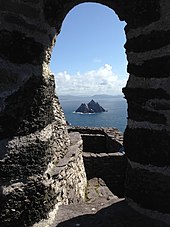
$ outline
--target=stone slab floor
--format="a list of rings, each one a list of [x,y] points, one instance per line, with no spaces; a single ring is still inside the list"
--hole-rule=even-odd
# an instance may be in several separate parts
[[[169,225],[163,223],[149,218],[136,212],[129,207],[124,198],[119,198],[112,193],[101,179],[94,178],[88,181],[88,186],[86,196],[86,202],[81,204],[67,205],[60,206],[57,216],[57,219],[54,226],[59,227],[168,227]]]

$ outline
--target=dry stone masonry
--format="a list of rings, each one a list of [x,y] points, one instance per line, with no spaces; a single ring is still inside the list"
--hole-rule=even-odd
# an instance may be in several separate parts
[[[113,194],[119,197],[124,197],[125,182],[125,178],[127,166],[127,157],[123,150],[123,134],[119,130],[115,128],[89,127],[80,127],[69,127],[68,131],[72,133],[73,132],[80,132],[83,142],[83,158],[88,182],[92,179],[97,177],[102,179]]]
[[[0,0],[0,125],[0,226],[30,226],[46,217],[56,204],[56,187],[54,191],[55,174],[51,174],[52,170],[69,151],[70,142],[63,113],[55,93],[54,79],[49,67],[52,50],[64,19],[67,14],[74,6],[87,1],[80,0]],[[128,159],[128,167],[125,193],[128,203],[136,210],[157,219],[170,223],[170,98],[170,0],[92,0],[89,2],[96,2],[107,6],[114,10],[120,19],[127,23],[125,30],[127,40],[125,45],[128,62],[128,68],[129,78],[126,86],[123,90],[128,103],[128,122],[124,137],[124,146]]]
[[[98,152],[112,153],[119,152],[123,152],[123,134],[119,130],[115,128],[94,127],[90,127],[70,126],[68,128],[68,132],[78,132],[80,133],[83,140],[83,151],[86,152],[91,152],[89,151]]]
[[[54,192],[53,201],[55,197],[55,205],[53,209],[48,213],[48,218],[40,221],[34,224],[33,227],[46,227],[51,225],[57,218],[58,206],[63,205],[74,204],[85,201],[85,195],[87,183],[86,175],[84,167],[82,152],[82,141],[81,137],[79,133],[73,132],[75,133],[70,133],[70,140],[71,142],[67,153],[64,158],[60,159],[57,165],[52,164],[49,166],[48,173],[51,177],[48,182],[51,186]]]
[[[75,127],[70,127],[68,131],[72,132],[76,131],[80,133],[83,140],[83,157],[88,183],[96,178],[103,180],[112,193],[120,198],[124,198],[125,180],[127,165],[127,157],[123,150],[123,134],[119,130],[115,128],[81,127]]]

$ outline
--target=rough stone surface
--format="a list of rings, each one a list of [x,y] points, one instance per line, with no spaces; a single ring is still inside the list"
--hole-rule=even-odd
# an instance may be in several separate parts
[[[83,161],[82,152],[82,140],[79,133],[70,133],[71,144],[66,155],[55,165],[52,163],[48,166],[48,170],[46,172],[48,179],[47,184],[49,184],[53,191],[55,198],[54,205],[48,214],[47,218],[40,221],[32,226],[37,227],[45,227],[50,225],[56,217],[58,206],[63,204],[67,205],[72,203],[76,204],[84,201],[86,197],[86,192],[87,182],[85,170]]]
[[[85,168],[88,181],[96,177],[101,179],[105,182],[112,193],[120,197],[124,197],[124,190],[125,178],[127,163],[127,158],[123,150],[122,144],[123,134],[116,129],[112,128],[100,128],[94,127],[96,128],[84,127],[69,127],[69,131],[76,131],[80,132],[83,140],[83,156]]]
[[[85,152],[83,154],[85,169],[86,169],[87,179],[91,179],[95,177],[97,177],[103,179],[110,190],[111,192],[119,197],[124,197],[124,189],[126,170],[127,164],[127,160],[126,156],[120,153],[95,153]]]
[[[141,227],[145,226],[148,227],[152,226],[157,227],[169,227],[166,223],[154,220],[147,217],[136,212],[128,206],[127,202],[123,199],[119,199],[118,197],[111,193],[106,185],[102,180],[97,178],[94,178],[88,181],[87,194],[87,198],[86,203],[82,203],[74,205],[75,204],[69,205],[63,205],[59,207],[58,214],[56,219],[50,227],[71,227],[75,226],[90,227],[111,227],[115,226],[124,227],[130,227],[128,226],[137,227],[135,226]]]
[[[157,166],[169,166],[170,164],[170,134],[163,131],[144,129],[133,129],[127,128],[125,132],[125,140],[124,138],[125,151],[128,157],[133,161],[144,164],[151,164]],[[132,138],[135,139],[132,143],[129,143],[129,141],[132,141]]]
[[[123,140],[123,134],[118,129],[114,128],[109,128],[91,127],[87,127],[71,126],[73,127],[68,127],[68,131],[70,132],[74,132],[75,131],[80,133],[82,137],[83,141],[83,151],[86,152],[100,153],[101,152],[106,153],[110,153],[119,152],[122,150]]]
[[[27,63],[38,64],[42,63],[43,57],[43,52],[44,52],[42,44],[40,43],[35,42],[33,38],[26,37],[25,34],[23,34],[17,31],[13,31],[12,33],[6,30],[2,30],[0,33],[0,57],[7,59],[14,63],[21,64]]]
[[[162,57],[159,57],[151,59],[148,60],[143,62],[143,64],[137,65],[139,64],[129,63],[127,69],[128,73],[138,76],[146,78],[149,77],[157,77],[155,78],[164,77],[169,77],[169,70],[170,60],[170,56],[166,56]]]
[[[155,210],[160,212],[163,214],[168,213],[169,215],[170,211],[170,182],[168,181],[169,177],[170,176],[165,176],[164,174],[156,173],[141,169],[136,168],[132,168],[129,164],[128,169],[127,179],[126,190],[126,197],[128,198],[132,198],[134,202],[138,203],[142,207],[152,210]]]
[[[152,31],[150,34],[146,35],[141,35],[135,38],[133,38],[127,41],[125,45],[126,50],[134,52],[143,52],[152,50],[163,47],[169,44],[170,44],[170,31]],[[161,40],[162,42],[159,41]]]
[[[17,174],[15,169],[10,169],[12,175],[11,179],[14,179],[11,185],[5,185],[1,186],[1,205],[0,203],[1,216],[0,220],[1,222],[1,226],[29,226],[35,222],[39,221],[43,218],[46,219],[49,212],[56,206],[60,204],[76,203],[85,200],[85,191],[87,183],[86,178],[82,155],[82,141],[79,134],[75,133],[71,134],[71,143],[69,148],[65,156],[55,163],[54,161],[49,163],[45,170],[42,168],[42,173],[37,168],[37,172],[33,172],[33,168],[31,165],[29,173],[34,174],[34,176],[28,176],[26,179],[27,173],[26,171],[25,176],[19,175],[17,182],[16,180]],[[41,163],[40,160],[41,160],[38,153],[36,158],[40,163],[36,164],[40,168]],[[29,164],[26,159],[21,162],[24,163],[25,161],[25,167],[27,164],[29,169]],[[44,154],[43,157],[48,156]],[[39,176],[36,175],[38,171]],[[18,167],[20,165],[15,165]]]

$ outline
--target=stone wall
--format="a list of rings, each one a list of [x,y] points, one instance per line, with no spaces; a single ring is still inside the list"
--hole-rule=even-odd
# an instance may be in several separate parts
[[[170,190],[170,113],[170,74],[170,43],[169,39],[170,31],[170,1],[161,0],[159,1],[138,1],[141,6],[140,15],[134,19],[136,24],[134,29],[127,22],[126,31],[127,41],[125,45],[128,61],[128,66],[127,70],[130,75],[126,86],[123,90],[128,103],[128,125],[125,131],[124,138],[124,143],[125,151],[129,159],[129,165],[127,174],[126,191],[126,198],[131,206],[139,211],[152,217],[170,223]],[[151,9],[146,7],[150,4],[153,4],[152,9],[152,13],[148,14]],[[137,7],[137,14],[139,9],[136,2],[133,7]],[[148,15],[142,18],[139,17],[145,14]]]
[[[97,153],[90,151],[92,152],[83,152],[83,156],[84,164],[87,176],[88,181],[89,180],[96,177],[102,179],[105,183],[112,193],[120,198],[124,198],[125,194],[125,180],[127,164],[127,159],[126,155],[120,152],[112,153],[107,153],[101,152]]]
[[[30,1],[10,0],[8,1],[0,0],[0,19],[1,23],[0,34],[0,170],[0,226],[28,226],[41,219],[46,217],[48,212],[52,209],[55,204],[55,193],[52,189],[50,184],[46,184],[49,180],[49,176],[48,170],[51,163],[56,164],[68,152],[69,140],[65,119],[58,100],[55,94],[54,78],[51,74],[48,66],[49,60],[48,54],[50,45],[50,33],[55,34],[55,30],[50,27],[44,20],[44,16],[42,6],[43,1]]]
[[[68,132],[78,132],[81,134],[83,141],[83,151],[86,152],[101,153],[99,152],[109,153],[113,152],[112,153],[121,151],[123,147],[123,135],[118,129],[114,128],[91,127],[86,127],[72,126],[73,127],[68,127]]]
[[[40,207],[35,201],[41,201],[42,206],[46,212],[54,205],[49,202],[50,188],[44,188],[43,183],[44,177],[48,179],[47,170],[51,162],[56,163],[68,152],[69,140],[64,117],[57,98],[55,95],[54,80],[49,68],[51,54],[56,38],[60,31],[63,20],[69,11],[75,6],[87,0],[76,0],[72,1],[62,0],[0,0],[0,81],[0,167],[1,171],[0,180],[1,219],[17,217],[22,221],[26,217],[19,212],[23,209],[23,204],[12,199],[17,196],[24,198],[25,192],[29,196],[34,194],[34,201],[30,204],[24,201],[24,206],[31,206],[32,217],[39,220],[45,215],[40,212]],[[128,124],[124,136],[124,143],[125,151],[129,159],[129,166],[127,175],[126,198],[135,209],[157,218],[164,219],[164,213],[168,217],[170,216],[169,199],[170,186],[169,182],[170,162],[170,80],[169,73],[170,58],[169,54],[170,46],[170,0],[97,0],[89,2],[96,2],[106,5],[115,11],[120,19],[127,23],[125,30],[127,41],[125,45],[127,55],[129,79],[126,86],[123,90],[128,103]],[[16,185],[20,185],[22,192],[18,192]],[[45,194],[47,203],[43,203]],[[21,198],[16,200],[23,201]]]
[[[87,184],[87,180],[84,165],[82,151],[82,141],[81,137],[79,133],[74,132],[69,134],[71,141],[67,154],[61,159],[60,160],[57,165],[52,165],[49,167],[48,174],[50,174],[51,178],[49,178],[49,180],[48,184],[50,184],[54,192],[55,198],[55,205],[53,209],[48,214],[48,218],[44,219],[37,223],[32,226],[35,227],[44,227],[51,226],[56,218],[59,205],[65,204],[65,205],[73,203],[77,203],[81,202],[85,200],[85,195]]]
[[[64,204],[75,203],[83,201],[85,198],[85,192],[87,183],[82,154],[82,140],[79,133],[70,133],[71,144],[68,149],[67,154],[56,163],[51,162],[48,167],[42,178],[42,175],[31,177],[25,182],[16,182],[12,183],[7,186],[2,186],[1,205],[1,213],[0,226],[29,226],[37,222],[38,222],[35,226],[42,226],[46,227],[52,223],[56,217],[57,211],[59,205]],[[36,159],[39,159],[38,155]]]
[[[69,127],[68,131],[71,132],[76,131],[80,133],[83,140],[83,156],[84,164],[88,180],[96,177],[103,179],[107,186],[113,193],[119,197],[125,197],[125,180],[127,165],[127,158],[123,150],[123,135],[118,129],[114,128],[110,128],[88,127],[79,127]]]

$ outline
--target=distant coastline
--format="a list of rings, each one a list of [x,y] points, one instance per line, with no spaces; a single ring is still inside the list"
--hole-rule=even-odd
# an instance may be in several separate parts
[[[92,99],[97,99],[95,100],[100,99],[104,99],[102,98],[106,99],[109,98],[107,99],[114,98],[123,98],[123,95],[113,95],[101,94],[97,95],[98,94],[90,96],[86,95],[58,95],[59,100],[65,100],[69,99],[67,100],[80,99],[87,99],[91,100]]]

